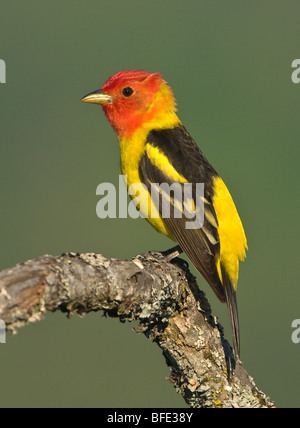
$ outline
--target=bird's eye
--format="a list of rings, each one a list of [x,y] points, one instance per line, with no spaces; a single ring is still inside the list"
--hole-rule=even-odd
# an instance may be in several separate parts
[[[130,97],[134,92],[134,90],[130,87],[129,86],[125,87],[122,91],[122,94],[126,97]]]

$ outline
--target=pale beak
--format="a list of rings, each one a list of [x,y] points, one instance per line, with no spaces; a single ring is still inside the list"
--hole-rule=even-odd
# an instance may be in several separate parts
[[[103,105],[104,104],[111,104],[113,100],[113,97],[107,94],[105,94],[101,89],[99,90],[98,90],[88,94],[81,99],[80,101],[90,103]]]

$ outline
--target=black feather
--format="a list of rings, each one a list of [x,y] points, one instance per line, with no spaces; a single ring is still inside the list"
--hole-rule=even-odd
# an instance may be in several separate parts
[[[235,292],[225,269],[221,263],[222,280],[220,279],[216,264],[216,260],[220,253],[220,245],[217,227],[217,219],[213,204],[214,191],[213,183],[218,174],[209,163],[184,127],[181,125],[171,129],[153,130],[148,134],[147,143],[160,149],[178,173],[184,177],[191,184],[204,183],[205,210],[210,214],[204,217],[204,223],[202,228],[194,229],[186,229],[186,222],[190,221],[183,213],[181,218],[176,218],[172,212],[170,216],[162,218],[182,249],[199,272],[209,284],[221,302],[227,302],[233,337],[235,353],[239,356],[240,346],[238,312]],[[139,165],[139,173],[141,182],[145,184],[149,192],[153,191],[152,183],[162,184],[166,183],[170,186],[174,181],[155,165],[151,161],[145,151]],[[162,216],[162,199],[158,198],[157,210]],[[193,198],[196,202],[196,194],[193,185]],[[214,218],[213,222],[208,221],[207,217]]]
[[[226,272],[223,266],[221,265],[223,284],[225,291],[226,297],[226,301],[228,309],[232,332],[234,349],[236,356],[240,356],[240,342],[239,323],[238,310],[237,306],[236,293]]]

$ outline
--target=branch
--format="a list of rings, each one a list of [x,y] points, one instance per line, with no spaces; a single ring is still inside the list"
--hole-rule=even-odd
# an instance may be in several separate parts
[[[118,317],[121,321],[130,320],[139,320],[139,330],[159,345],[171,371],[169,379],[191,407],[274,407],[274,403],[262,392],[258,389],[240,361],[235,361],[231,348],[223,336],[223,329],[212,316],[209,304],[203,292],[199,290],[196,280],[189,271],[185,262],[175,258],[176,263],[167,263],[160,253],[152,252],[137,256],[132,260],[108,259],[99,254],[88,253],[82,254],[69,253],[58,256],[45,255],[0,272],[0,317],[5,323],[8,330],[14,332],[20,327],[43,318],[46,312],[59,310],[70,315],[77,313],[81,315],[101,310],[111,317]]]

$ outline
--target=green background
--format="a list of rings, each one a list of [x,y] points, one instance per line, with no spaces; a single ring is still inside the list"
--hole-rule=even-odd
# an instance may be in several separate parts
[[[8,83],[0,85],[0,230],[1,246],[0,269],[46,253],[57,255],[63,252],[100,252],[106,256],[128,258],[151,249],[167,249],[172,243],[158,234],[142,219],[100,219],[96,217],[96,186],[103,181],[118,185],[119,153],[117,139],[99,107],[80,103],[81,96],[101,87],[108,77],[122,69],[145,69],[152,72],[160,71],[174,90],[179,106],[179,116],[207,157],[226,182],[235,200],[247,234],[249,250],[246,262],[241,266],[238,297],[241,328],[241,358],[257,385],[279,405],[299,407],[300,346],[291,342],[292,320],[300,318],[299,255],[299,185],[300,85],[291,83],[292,61],[300,56],[299,1],[254,0],[236,1],[120,0],[50,1],[0,1],[0,58],[6,61]],[[159,348],[144,337],[132,331],[133,324],[124,324],[94,313],[82,319],[75,316],[70,320],[58,313],[48,315],[44,321],[26,327],[0,347],[0,406],[163,407],[182,407],[186,404],[165,379],[169,372]],[[200,283],[225,329],[226,336],[231,339],[226,307],[218,302],[206,283],[198,275]]]

